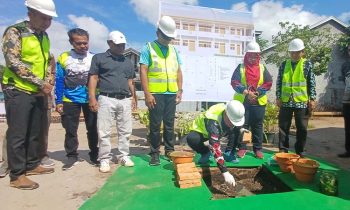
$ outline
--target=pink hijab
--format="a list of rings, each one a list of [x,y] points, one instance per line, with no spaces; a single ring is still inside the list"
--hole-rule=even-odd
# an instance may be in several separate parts
[[[251,88],[252,90],[256,91],[259,79],[260,79],[260,70],[259,66],[260,60],[260,53],[257,53],[247,52],[244,57],[244,64],[246,71],[246,76],[247,86]],[[251,57],[256,57],[256,58],[252,63]]]

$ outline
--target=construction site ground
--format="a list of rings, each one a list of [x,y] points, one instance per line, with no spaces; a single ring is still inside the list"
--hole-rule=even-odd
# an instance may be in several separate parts
[[[181,190],[174,185],[172,164],[163,159],[160,167],[148,167],[148,145],[146,139],[146,128],[137,121],[134,121],[131,139],[131,153],[136,164],[135,168],[119,168],[119,164],[112,164],[112,169],[110,173],[100,173],[97,168],[88,163],[88,150],[85,126],[82,122],[79,128],[79,155],[86,160],[68,171],[62,171],[61,167],[66,158],[64,148],[64,130],[60,123],[51,123],[49,138],[49,156],[55,160],[55,173],[41,176],[31,176],[30,178],[39,183],[40,187],[36,190],[24,191],[9,187],[9,176],[0,179],[0,203],[1,209],[76,209],[80,208],[85,209],[161,209],[184,209],[185,204],[190,205],[191,209],[208,209],[213,208],[217,205],[227,207],[231,205],[230,199],[214,201],[210,200],[210,191],[204,186],[191,189]],[[308,133],[307,147],[307,154],[322,161],[322,167],[332,167],[342,169],[342,176],[349,173],[350,165],[350,159],[341,159],[337,157],[338,153],[344,152],[344,125],[342,117],[315,117],[310,120],[310,129]],[[312,186],[306,187],[294,181],[290,184],[293,189],[299,189],[293,192],[256,196],[245,197],[242,202],[257,206],[261,205],[267,201],[271,202],[268,206],[276,205],[285,209],[297,208],[298,199],[303,199],[316,189]],[[315,199],[319,202],[305,202],[305,204],[316,205],[313,209],[321,208],[321,204],[333,204],[340,209],[349,209],[350,207],[348,191],[341,191],[342,198],[335,200],[317,193],[306,199]],[[248,155],[246,160],[241,161],[241,166],[254,166],[264,164],[271,153],[277,150],[274,144],[265,144],[265,160],[257,160],[253,157]],[[281,174],[278,168],[271,166],[270,170],[282,179],[291,180],[291,175]],[[0,139],[1,145],[7,126],[3,121],[0,125]],[[116,131],[113,135],[113,152],[116,153]],[[344,187],[350,189],[348,180],[346,183],[340,182],[340,190]],[[177,146],[176,149],[190,149],[185,146]],[[288,198],[288,203],[277,202]],[[291,146],[295,137],[291,136]],[[152,183],[152,177],[158,180]],[[275,139],[275,144],[279,140]]]

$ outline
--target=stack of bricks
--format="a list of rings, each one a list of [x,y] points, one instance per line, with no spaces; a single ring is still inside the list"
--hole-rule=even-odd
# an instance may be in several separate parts
[[[194,187],[201,186],[201,178],[202,178],[199,172],[194,163],[195,162],[192,162],[190,163],[175,164],[174,166],[176,171],[176,176],[177,182],[180,188],[189,188]]]

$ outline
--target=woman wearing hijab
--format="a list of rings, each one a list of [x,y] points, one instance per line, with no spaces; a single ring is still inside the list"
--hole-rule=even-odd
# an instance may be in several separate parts
[[[238,65],[233,74],[231,80],[231,84],[234,90],[235,90],[234,99],[241,101],[244,105],[246,111],[245,116],[246,121],[243,127],[251,130],[252,134],[253,150],[255,157],[261,159],[264,157],[262,151],[261,153],[263,137],[263,123],[267,101],[267,97],[266,92],[269,91],[272,85],[272,77],[264,65],[260,63],[260,47],[255,41],[248,43],[246,53],[244,57],[244,63]],[[235,156],[235,148],[238,147],[237,157],[243,158],[248,150],[244,142],[237,142],[239,134],[238,132],[235,136],[236,141],[231,143],[227,150],[231,150],[231,154]]]

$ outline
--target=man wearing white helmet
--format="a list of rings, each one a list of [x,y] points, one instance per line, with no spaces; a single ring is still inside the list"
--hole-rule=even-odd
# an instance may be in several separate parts
[[[151,158],[149,162],[150,166],[160,165],[159,155],[160,151],[161,136],[160,134],[161,124],[163,121],[163,135],[165,147],[165,155],[169,161],[168,153],[174,150],[174,124],[176,105],[181,102],[182,92],[182,82],[181,61],[177,51],[173,45],[170,45],[171,40],[176,39],[176,25],[174,20],[168,16],[164,16],[159,20],[157,34],[158,39],[152,42],[148,42],[141,51],[140,60],[140,73],[142,86],[145,96],[145,102],[149,110],[150,118],[150,131],[149,135],[150,145],[150,152]]]
[[[186,137],[187,142],[190,147],[196,152],[202,154],[198,162],[200,164],[205,164],[209,163],[209,159],[212,153],[213,154],[218,166],[224,177],[226,183],[233,186],[235,185],[235,181],[232,175],[228,171],[225,165],[225,161],[221,151],[221,146],[220,142],[222,137],[226,136],[230,138],[232,137],[232,130],[240,130],[239,128],[244,124],[245,120],[245,109],[242,103],[236,100],[232,100],[226,104],[222,103],[217,104],[212,106],[206,111],[202,113],[194,120],[191,131]],[[209,141],[209,145],[207,147],[204,143],[205,141]],[[233,139],[229,139],[229,141],[233,141]]]
[[[5,104],[8,127],[7,134],[7,147],[8,161],[10,172],[10,186],[21,189],[34,189],[39,187],[39,184],[31,180],[26,176],[33,175],[45,174],[54,172],[54,168],[44,168],[40,165],[39,152],[41,148],[40,133],[44,117],[42,116],[48,112],[44,105],[44,99],[51,93],[54,83],[54,60],[50,55],[50,42],[46,31],[51,23],[52,17],[57,17],[55,6],[52,0],[28,0],[24,2],[28,9],[28,13],[29,21],[24,21],[6,28],[3,38],[3,51],[6,63],[2,80],[3,90],[5,97]]]
[[[112,31],[109,35],[108,42],[109,48],[106,52],[97,54],[93,56],[89,73],[89,106],[92,111],[97,113],[97,122],[99,141],[99,150],[98,159],[100,163],[99,171],[103,173],[111,171],[109,163],[111,158],[111,135],[112,125],[116,122],[118,134],[118,149],[120,153],[117,156],[118,162],[122,165],[128,167],[135,166],[129,155],[130,151],[129,146],[129,138],[132,132],[132,120],[131,111],[137,109],[137,102],[133,80],[135,77],[134,67],[130,59],[126,58],[123,54],[125,50],[126,40],[124,34],[118,31]],[[98,102],[96,99],[96,89],[98,83],[99,91]]]
[[[262,149],[263,133],[263,122],[265,115],[265,110],[267,102],[267,91],[269,91],[272,85],[272,77],[264,65],[260,63],[260,46],[254,41],[249,43],[248,42],[243,64],[239,64],[232,75],[231,84],[234,90],[235,90],[234,99],[243,103],[246,111],[245,116],[246,121],[244,127],[247,129],[251,129],[252,134],[253,150],[256,158],[262,159],[263,157]],[[247,150],[246,144],[242,142],[238,143],[238,145],[233,145],[230,141],[228,149],[231,149],[231,157],[235,152],[235,147],[238,146],[239,150],[237,154],[240,159],[244,157]],[[238,138],[239,134],[235,134],[236,138]],[[230,151],[226,150],[225,153]]]
[[[291,125],[293,114],[294,114],[296,129],[296,142],[294,146],[296,153],[303,157],[305,153],[304,149],[306,141],[308,121],[312,111],[315,107],[316,93],[316,89],[315,76],[312,69],[313,67],[311,62],[304,58],[304,44],[301,39],[295,38],[289,44],[288,50],[290,53],[290,58],[285,61],[280,65],[276,85],[276,104],[280,107],[279,116],[279,146],[280,152],[288,152],[289,148],[289,130]]]

